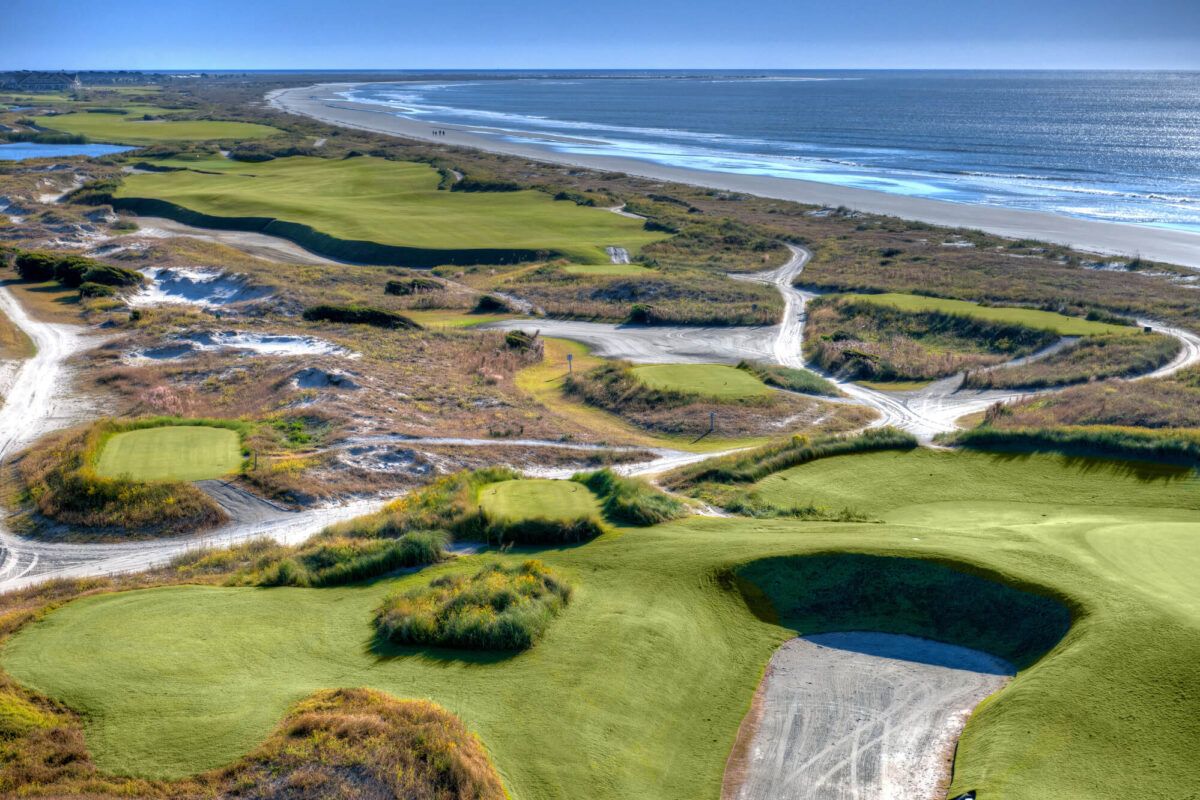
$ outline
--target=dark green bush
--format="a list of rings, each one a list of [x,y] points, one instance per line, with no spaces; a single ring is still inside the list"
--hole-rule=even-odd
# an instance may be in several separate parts
[[[441,291],[445,288],[443,284],[435,279],[420,277],[412,277],[398,280],[389,280],[385,287],[385,293],[390,295],[403,296]]]
[[[143,276],[135,271],[111,265],[92,262],[91,266],[83,273],[82,278],[84,283],[100,284],[111,287],[135,286],[143,283]]]
[[[110,297],[115,295],[116,291],[114,287],[98,283],[88,282],[84,282],[79,287],[79,292],[82,297],[91,298]]]
[[[20,252],[14,260],[14,267],[20,277],[26,280],[34,282],[43,282],[55,279],[55,266],[58,258],[49,254],[37,252]]]
[[[473,313],[507,313],[511,311],[510,305],[504,299],[494,295],[486,294],[479,298],[473,310]]]
[[[471,576],[453,575],[436,579],[426,587],[389,595],[376,612],[375,623],[380,637],[397,644],[492,650],[521,650],[531,647],[570,600],[572,590],[564,581],[540,562],[531,559],[516,567],[488,566]]]
[[[303,318],[310,321],[327,321],[354,324],[364,324],[387,329],[420,329],[419,325],[410,319],[400,314],[386,310],[362,306],[317,305],[304,310]]]

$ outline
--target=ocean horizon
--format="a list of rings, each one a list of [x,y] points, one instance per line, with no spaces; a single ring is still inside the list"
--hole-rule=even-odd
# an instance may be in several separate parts
[[[885,70],[633,70],[525,70],[482,73],[461,80],[361,83],[340,93],[346,99],[390,109],[399,116],[436,125],[482,128],[485,135],[563,153],[612,156],[707,171],[802,180],[937,200],[1044,212],[1080,218],[1200,232],[1200,72]]]

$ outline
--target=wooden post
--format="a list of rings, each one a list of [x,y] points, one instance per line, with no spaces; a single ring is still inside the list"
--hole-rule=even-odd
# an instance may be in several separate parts
[[[573,354],[569,353],[568,352],[567,357],[568,371],[569,375],[573,375]]]
[[[715,432],[715,412],[710,410],[710,422],[709,433]]]

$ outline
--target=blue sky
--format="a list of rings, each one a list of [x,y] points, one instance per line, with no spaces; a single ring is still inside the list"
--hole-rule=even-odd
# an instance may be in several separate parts
[[[673,68],[937,68],[1200,68],[1200,0],[647,0],[603,0],[579,4],[570,0],[322,0],[0,0],[0,69],[108,68],[251,69],[288,68]]]

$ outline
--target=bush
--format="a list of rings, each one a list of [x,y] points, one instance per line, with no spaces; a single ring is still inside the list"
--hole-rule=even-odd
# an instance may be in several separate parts
[[[453,575],[436,579],[427,587],[389,595],[376,612],[375,623],[380,637],[397,644],[495,650],[521,650],[531,647],[570,600],[571,588],[540,561],[530,560],[516,567],[488,566],[471,576]]]
[[[385,293],[389,295],[402,296],[442,291],[445,287],[442,283],[434,279],[421,277],[413,277],[399,280],[389,280],[385,287]]]
[[[120,267],[105,264],[79,256],[36,252],[21,252],[15,259],[14,268],[23,279],[36,282],[56,280],[68,288],[80,288],[84,282],[109,286],[137,286],[144,280],[140,273]]]
[[[90,298],[111,297],[115,295],[116,291],[114,287],[92,282],[84,282],[79,287],[79,292],[82,297]]]
[[[1046,451],[1085,456],[1097,456],[1166,463],[1193,465],[1200,464],[1200,437],[1192,432],[1156,432],[1110,426],[1095,426],[1046,429],[1024,428],[996,428],[986,424],[977,428],[942,436],[937,441],[962,447],[988,450]]]
[[[94,263],[84,272],[82,278],[83,282],[103,285],[113,287],[136,286],[141,284],[144,280],[142,275],[135,271],[111,265]]]
[[[479,298],[474,308],[472,313],[507,313],[511,311],[509,303],[502,298],[489,294],[485,294]]]
[[[14,260],[14,268],[22,279],[33,282],[42,282],[54,280],[57,258],[50,254],[35,252],[20,252]]]
[[[386,310],[362,306],[340,306],[323,304],[307,308],[303,313],[303,319],[310,321],[325,321],[355,324],[363,324],[386,329],[421,329],[417,323],[400,314]]]
[[[642,526],[656,525],[686,515],[686,508],[682,502],[658,490],[643,479],[621,477],[607,468],[593,472],[576,475],[573,480],[580,482],[600,498],[605,515],[613,521]]]

